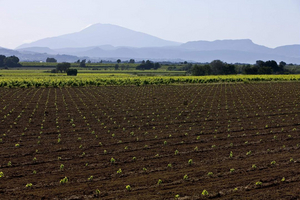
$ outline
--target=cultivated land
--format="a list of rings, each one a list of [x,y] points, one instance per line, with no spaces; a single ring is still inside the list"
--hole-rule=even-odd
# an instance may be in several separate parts
[[[177,194],[184,199],[199,199],[211,197],[229,199],[293,199],[300,198],[299,146],[300,142],[299,128],[300,120],[300,82],[268,82],[267,83],[233,84],[222,83],[218,84],[153,86],[60,87],[20,88],[0,88],[0,177],[0,199],[78,199],[91,198],[112,199],[174,199]],[[208,191],[208,195],[201,195],[204,190]],[[130,184],[131,191],[125,189]]]

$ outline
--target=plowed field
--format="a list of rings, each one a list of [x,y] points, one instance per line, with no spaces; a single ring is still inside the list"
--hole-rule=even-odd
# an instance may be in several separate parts
[[[58,88],[0,88],[0,177],[0,199],[87,199],[91,198],[110,199],[181,199],[201,199],[212,198],[235,199],[296,199],[300,197],[300,82],[274,83],[238,84],[213,84],[195,85],[149,86],[72,87]]]

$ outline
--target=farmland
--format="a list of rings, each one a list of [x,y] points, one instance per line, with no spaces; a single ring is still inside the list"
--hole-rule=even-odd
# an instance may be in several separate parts
[[[264,83],[233,83],[173,85],[150,85],[138,87],[133,85],[99,87],[91,85],[87,87],[0,87],[0,199],[65,199],[79,199],[90,198],[113,199],[170,199],[186,197],[196,199],[219,197],[225,199],[240,198],[259,199],[291,199],[300,197],[299,145],[300,141],[299,129],[300,119],[300,82],[266,82]]]

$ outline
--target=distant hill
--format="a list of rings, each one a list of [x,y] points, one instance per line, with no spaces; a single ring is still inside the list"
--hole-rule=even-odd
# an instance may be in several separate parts
[[[21,45],[17,49],[23,48],[34,47],[47,47],[52,49],[67,48],[79,48],[93,46],[109,45],[116,46],[146,47],[155,47],[170,46],[179,45],[180,43],[165,40],[143,33],[135,31],[129,29],[114,25],[108,24],[102,24],[98,23],[100,24],[95,24],[83,30],[78,32],[55,37],[46,38],[30,43]]]
[[[48,57],[50,57],[54,58],[59,62],[73,62],[79,59],[79,57],[71,55],[62,55],[56,54],[58,55],[52,55],[45,53],[39,53],[31,51],[19,51],[2,48],[0,48],[0,55],[11,56],[15,55],[16,56],[21,60],[19,61],[37,61],[37,62],[41,61],[45,62]],[[34,50],[33,48],[32,50]],[[40,50],[39,48],[38,50]]]
[[[273,48],[273,53],[275,54],[289,56],[296,57],[300,57],[300,44],[296,45],[291,45],[281,46],[274,49]]]
[[[242,39],[238,40],[226,40],[206,41],[196,41],[188,42],[184,44],[181,45],[182,48],[186,49],[202,51],[226,50],[241,51],[251,52],[264,53],[268,53],[270,50],[270,48],[260,45],[255,44],[249,39]]]
[[[132,59],[143,60],[147,59],[159,61],[178,60],[183,60],[199,62],[211,62],[212,60],[219,59],[225,62],[234,63],[238,62],[245,63],[255,63],[256,60],[274,60],[278,62],[283,61],[287,63],[295,63],[300,64],[300,44],[282,46],[275,48],[270,48],[254,43],[249,39],[205,41],[191,41],[183,44],[165,40],[149,35],[118,26],[107,24],[95,24],[81,31],[56,37],[45,38],[28,44],[24,44],[18,47],[17,51],[22,54],[21,59],[29,59],[39,60],[47,56],[56,57],[61,54],[68,55],[68,59],[62,61],[70,61],[71,55],[75,58],[79,57],[84,58],[90,58],[96,60],[102,59],[109,60],[123,59],[121,60]]]

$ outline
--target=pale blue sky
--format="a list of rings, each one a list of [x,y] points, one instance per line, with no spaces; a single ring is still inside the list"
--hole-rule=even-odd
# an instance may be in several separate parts
[[[34,41],[40,39],[78,31],[91,24],[98,23],[107,23],[122,26],[134,30],[150,34],[164,39],[182,42],[201,40],[207,40],[211,41],[219,39],[251,39],[253,42],[270,47],[275,47],[290,44],[300,44],[300,0],[0,0],[0,47],[14,48],[25,42]]]

